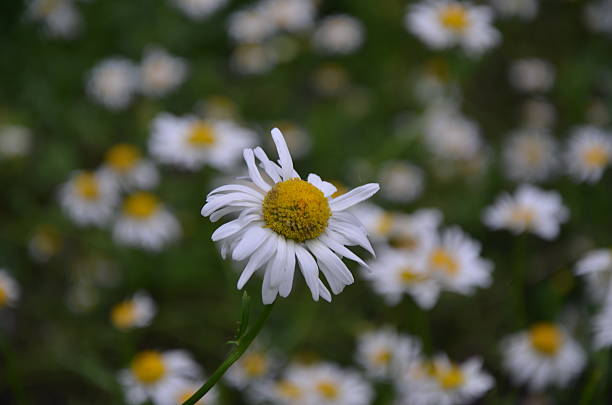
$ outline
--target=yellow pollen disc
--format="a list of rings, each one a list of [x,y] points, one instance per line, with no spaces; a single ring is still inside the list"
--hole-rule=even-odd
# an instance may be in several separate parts
[[[123,210],[126,215],[138,219],[146,219],[153,215],[159,209],[159,201],[154,195],[144,192],[136,192],[125,199],[123,206]]]
[[[529,331],[529,336],[532,346],[539,352],[545,355],[552,356],[556,354],[562,344],[563,338],[562,332],[558,327],[551,323],[538,323],[531,327]]]
[[[262,375],[266,372],[267,366],[267,360],[265,356],[261,353],[252,353],[245,356],[243,362],[243,367],[248,376],[253,377],[258,377]]]
[[[390,239],[390,244],[394,247],[406,250],[413,250],[419,245],[418,240],[409,235],[405,234],[403,235],[399,235]]]
[[[0,285],[0,308],[6,306],[8,302],[8,295],[6,291],[3,286]]]
[[[383,366],[389,364],[392,358],[392,353],[387,349],[383,349],[374,355],[373,361],[375,365]]]
[[[100,193],[98,183],[94,174],[90,173],[81,173],[75,178],[74,182],[77,194],[82,198],[88,200],[94,200],[98,198]]]
[[[435,376],[438,382],[443,389],[449,390],[457,388],[463,384],[465,380],[465,378],[460,368],[454,365],[449,369],[444,371],[437,369],[435,372]]]
[[[133,168],[136,163],[140,160],[141,156],[137,148],[128,144],[117,144],[108,151],[106,155],[106,162],[115,170],[123,173],[128,171]]]
[[[295,384],[288,381],[281,381],[277,383],[276,387],[280,395],[285,398],[296,400],[300,399],[302,397],[302,393],[299,387]]]
[[[445,250],[442,248],[436,248],[430,257],[430,262],[431,266],[438,270],[444,271],[450,275],[456,275],[459,270],[459,265],[455,259]]]
[[[328,400],[333,400],[337,398],[339,393],[337,386],[334,382],[330,381],[321,381],[316,385],[316,389],[320,394],[323,397]]]
[[[319,189],[307,182],[300,179],[294,178],[277,184],[266,194],[263,204],[263,215],[266,226],[284,237],[300,242],[318,237],[325,231],[331,212],[328,201]]]
[[[464,6],[457,4],[450,4],[445,7],[439,12],[439,19],[441,23],[444,27],[448,29],[456,32],[460,32],[467,28],[469,22],[468,17],[467,11]]]
[[[138,381],[144,384],[152,384],[160,380],[164,376],[165,368],[161,354],[155,351],[145,351],[136,355],[131,364],[131,368],[132,372]]]
[[[389,213],[383,213],[377,222],[376,229],[379,234],[384,235],[388,234],[391,230],[393,225],[393,215]]]
[[[215,141],[215,135],[214,130],[212,126],[203,121],[198,121],[192,125],[189,131],[188,140],[189,144],[194,147],[198,148],[211,146]]]
[[[130,327],[134,324],[136,316],[135,305],[132,300],[127,300],[118,304],[112,309],[111,314],[111,320],[114,326],[120,329],[125,329]]]
[[[406,267],[401,270],[399,274],[400,279],[402,283],[409,284],[422,281],[426,278],[423,274],[421,274],[414,272],[412,268],[410,268]]]
[[[599,168],[604,166],[608,163],[609,159],[609,155],[604,149],[596,147],[592,147],[583,152],[583,159],[587,166],[595,168]]]
[[[527,226],[533,223],[534,218],[534,214],[532,210],[525,207],[517,207],[511,212],[510,219],[511,223]]]

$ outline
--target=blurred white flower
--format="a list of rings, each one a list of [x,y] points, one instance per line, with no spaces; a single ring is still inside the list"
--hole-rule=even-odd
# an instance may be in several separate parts
[[[203,120],[193,116],[177,117],[167,113],[160,113],[153,121],[149,144],[149,150],[152,156],[161,163],[174,165],[189,170],[198,170],[205,165],[209,165],[219,170],[232,171],[240,160],[242,149],[254,145],[256,138],[255,133],[249,129],[242,127],[231,121],[223,121]]]
[[[492,0],[492,5],[501,17],[514,17],[526,20],[531,20],[537,15],[538,9],[538,0]]]
[[[157,311],[155,303],[151,297],[145,291],[138,291],[131,297],[117,304],[112,308],[110,316],[111,321],[114,327],[121,330],[126,330],[134,328],[142,328],[150,325]]]
[[[309,367],[302,364],[292,363],[283,371],[278,380],[273,380],[269,379],[261,382],[253,386],[252,395],[256,402],[261,402],[270,403],[274,405],[310,405],[308,393],[310,388],[310,376]]]
[[[347,209],[369,198],[379,190],[378,184],[365,184],[335,198],[336,187],[311,173],[306,181],[301,179],[293,167],[293,162],[282,133],[276,127],[271,131],[279,156],[278,163],[271,161],[261,148],[245,149],[243,153],[250,175],[239,183],[219,187],[209,193],[201,213],[214,222],[230,213],[240,213],[239,217],[219,227],[212,235],[212,240],[221,242],[221,253],[224,258],[229,254],[237,261],[249,260],[236,285],[240,290],[258,269],[263,268],[262,298],[265,305],[272,303],[279,294],[286,298],[292,290],[295,269],[298,262],[314,300],[321,297],[330,302],[331,293],[319,278],[319,270],[324,274],[332,293],[339,294],[347,286],[354,282],[354,277],[340,258],[344,257],[365,266],[365,262],[345,246],[358,245],[373,253],[365,228],[359,222]],[[255,156],[259,160],[261,167],[256,166]]]
[[[32,147],[32,139],[33,137],[30,129],[26,127],[18,125],[4,125],[0,127],[0,160],[18,158],[28,155]]]
[[[380,329],[366,332],[358,337],[357,343],[356,360],[365,370],[367,375],[376,379],[390,378],[394,378],[414,364],[421,357],[421,343],[415,338],[408,335],[400,334],[392,328],[388,327]]]
[[[134,145],[123,143],[119,143],[110,148],[105,155],[105,161],[101,168],[100,173],[107,176],[117,183],[123,188],[127,190],[134,189],[149,189],[155,187],[159,182],[159,174],[154,164],[147,159],[142,157],[141,152]]]
[[[385,163],[379,172],[379,181],[381,185],[382,195],[390,201],[406,203],[412,201],[420,196],[424,187],[424,171],[417,166],[405,161],[394,161]]]
[[[256,346],[251,348],[236,361],[228,370],[224,376],[225,381],[230,385],[241,390],[254,383],[258,383],[266,380],[274,371],[277,366],[278,360],[275,355]]]
[[[585,18],[587,27],[594,31],[598,31],[612,36],[612,0],[599,0],[590,2],[585,8]]]
[[[307,30],[313,26],[316,8],[312,0],[264,0],[260,3],[264,13],[268,14],[273,22],[279,28],[291,32],[297,32]]]
[[[186,77],[188,70],[188,65],[184,59],[169,54],[166,50],[155,47],[149,47],[146,51],[140,66],[140,84],[141,90],[144,94],[156,97],[164,96],[175,89],[182,84]]]
[[[195,20],[200,20],[212,14],[227,3],[229,0],[172,0],[172,3],[186,15]]]
[[[512,86],[516,89],[525,93],[534,92],[545,92],[549,90],[553,87],[555,78],[555,69],[552,64],[544,60],[537,58],[530,58],[517,60],[512,63],[509,70],[509,79]]]
[[[313,35],[312,39],[315,47],[324,53],[345,55],[352,53],[360,47],[364,40],[364,29],[362,23],[354,17],[343,14],[324,17],[318,25]]]
[[[92,98],[97,102],[112,110],[121,110],[126,108],[131,102],[140,83],[138,67],[128,60],[124,58],[116,57],[111,57],[100,62],[90,71],[87,81],[87,91]]]
[[[155,405],[179,405],[183,403],[188,399],[200,388],[201,384],[191,379],[180,379],[176,384],[172,384],[168,389],[163,391],[163,395],[155,402]],[[199,400],[194,405],[217,405],[219,402],[219,392],[215,385]],[[201,377],[205,382],[205,378]]]
[[[600,310],[600,312],[593,318],[594,345],[597,349],[612,346],[612,291],[608,291],[608,297],[605,303]],[[608,288],[609,290],[612,286],[611,284]]]
[[[179,237],[181,233],[181,227],[178,221],[172,213],[165,208],[155,195],[145,192],[136,192],[126,197],[123,204],[121,213],[115,222],[113,230],[113,238],[117,243],[128,246],[139,247],[146,250],[154,251],[158,251]]]
[[[30,19],[37,21],[43,21],[45,30],[49,36],[68,39],[74,37],[80,30],[82,23],[81,17],[76,8],[73,0],[30,0],[28,6],[27,14]]]
[[[577,275],[585,277],[589,291],[588,297],[595,303],[602,304],[606,301],[607,297],[612,295],[612,249],[603,248],[589,251],[577,262],[574,270]]]
[[[80,171],[76,171],[70,174],[69,180],[59,188],[59,200],[62,207],[66,214],[75,222],[79,225],[94,225],[101,226],[106,224],[114,214],[115,209],[119,199],[117,184],[108,177],[99,172]]]
[[[269,12],[259,4],[255,6],[247,9],[243,9],[235,12],[230,15],[228,25],[228,31],[231,38],[238,43],[246,43],[250,44],[262,42],[276,32],[276,26]]]
[[[552,385],[563,388],[581,372],[586,362],[586,357],[583,350],[562,326],[552,323],[543,322],[532,325],[528,330],[511,335],[503,340],[502,345],[503,366],[509,373],[514,382],[519,385],[527,385],[530,390],[540,391]]]
[[[565,162],[569,173],[574,180],[578,182],[594,183],[599,181],[602,176],[605,169],[609,166],[612,155],[612,135],[608,132],[594,126],[582,126],[573,130],[567,144],[565,155]]]
[[[521,129],[511,132],[508,139],[503,146],[503,160],[505,172],[508,178],[515,181],[538,182],[548,180],[558,167],[559,169],[558,149],[557,142],[546,130],[540,129]]]
[[[274,67],[277,63],[277,58],[276,51],[268,44],[262,44],[252,43],[250,44],[241,44],[232,53],[230,61],[231,67],[238,73],[248,75],[253,75],[266,73]]]
[[[373,396],[373,391],[370,385],[365,379],[355,372],[351,370],[345,370],[332,363],[319,363],[308,367],[308,380],[307,391],[308,399],[306,403],[311,404],[340,405],[366,405],[370,404]]]
[[[451,0],[428,0],[410,6],[405,17],[405,24],[406,28],[433,49],[444,49],[459,45],[469,56],[476,56],[497,45],[500,41],[499,32],[492,26],[493,14],[490,8],[486,6],[476,6],[468,2],[462,2]]]
[[[9,274],[7,270],[0,268],[0,309],[7,307],[14,306],[19,299],[20,295],[20,287],[16,280]]]
[[[569,211],[563,204],[560,194],[555,191],[544,191],[530,185],[522,184],[513,196],[507,193],[502,194],[494,204],[486,208],[483,215],[483,222],[492,229],[506,229],[515,234],[530,232],[548,240],[555,239],[559,233],[561,224],[569,219]]]

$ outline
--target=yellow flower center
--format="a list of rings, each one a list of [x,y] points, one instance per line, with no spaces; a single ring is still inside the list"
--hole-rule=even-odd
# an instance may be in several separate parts
[[[402,283],[407,284],[411,284],[411,283],[423,281],[426,277],[422,274],[416,273],[412,268],[406,267],[401,270],[399,274],[400,279]]]
[[[373,362],[377,365],[382,366],[389,364],[392,358],[392,354],[390,350],[386,349],[382,349],[375,354],[373,358]]]
[[[266,372],[267,366],[267,360],[265,356],[261,353],[256,352],[249,354],[244,358],[243,363],[243,367],[245,371],[249,377],[258,377],[262,375]]]
[[[465,382],[465,378],[460,368],[454,365],[449,368],[450,369],[441,370],[437,367],[434,373],[435,377],[442,388],[446,390],[451,390],[456,388],[460,386]]]
[[[8,295],[5,289],[1,284],[0,287],[0,308],[6,306],[8,302]]]
[[[215,141],[215,135],[213,127],[207,123],[203,121],[198,121],[192,125],[189,131],[188,140],[189,144],[194,147],[198,148],[207,147],[211,146]]]
[[[449,30],[457,32],[461,32],[466,29],[469,23],[467,11],[465,7],[459,4],[449,4],[439,11],[439,19],[442,25]]]
[[[136,355],[131,364],[131,368],[132,372],[138,381],[144,384],[152,384],[160,380],[165,375],[165,366],[161,354],[155,351],[145,351]]]
[[[522,153],[524,156],[526,163],[531,166],[537,165],[542,159],[544,154],[543,148],[541,143],[536,140],[532,139],[526,139],[522,145]]]
[[[144,192],[138,192],[127,197],[124,203],[123,208],[124,213],[129,216],[138,219],[146,219],[152,216],[159,208],[159,201],[154,195]]]
[[[114,326],[120,329],[125,329],[130,327],[134,324],[136,316],[135,303],[131,300],[127,300],[118,304],[112,309],[111,314],[111,320]]]
[[[393,215],[389,213],[383,213],[377,222],[376,229],[379,234],[384,235],[388,234],[391,230],[393,225]]]
[[[99,196],[100,192],[98,183],[96,178],[94,174],[90,173],[80,173],[75,179],[75,186],[77,194],[82,198],[88,200],[96,200]]]
[[[128,144],[117,144],[108,151],[106,155],[106,162],[114,169],[123,173],[131,170],[141,157],[140,153],[136,147]]]
[[[597,147],[593,147],[586,150],[583,154],[583,159],[586,165],[593,168],[600,168],[604,166],[608,163],[609,159],[609,155],[604,149]]]
[[[321,381],[316,385],[316,389],[322,397],[328,400],[333,400],[337,398],[339,394],[339,391],[337,386],[334,382],[330,381]]]
[[[545,355],[552,356],[556,354],[562,344],[563,338],[561,330],[555,325],[551,323],[538,323],[529,329],[529,336],[532,346],[539,352]]]
[[[533,223],[534,217],[534,211],[526,207],[520,207],[520,206],[511,211],[510,218],[510,222],[514,224],[518,224],[520,225],[527,226]]]
[[[300,388],[295,384],[288,381],[281,381],[277,383],[276,387],[280,395],[284,398],[295,400],[299,400],[302,396],[302,392]]]
[[[444,271],[450,275],[456,275],[459,270],[459,265],[457,261],[446,250],[442,248],[438,248],[433,251],[430,257],[430,262],[431,266],[435,269]]]
[[[300,242],[318,237],[325,231],[331,212],[328,201],[320,190],[306,181],[295,178],[277,184],[266,194],[263,204],[263,215],[266,226],[284,237]]]

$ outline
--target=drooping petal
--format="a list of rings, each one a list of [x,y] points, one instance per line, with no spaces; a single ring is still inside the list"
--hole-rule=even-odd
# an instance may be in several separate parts
[[[319,298],[319,294],[318,281],[319,283],[318,274],[319,270],[315,260],[309,252],[299,244],[295,244],[295,250],[296,256],[301,269],[302,274],[311,292],[313,298],[316,302]]]
[[[286,254],[285,273],[282,281],[279,287],[279,294],[283,297],[287,297],[290,293],[292,288],[296,261],[295,244],[293,241],[288,241]]]
[[[237,288],[241,290],[257,269],[258,269],[269,261],[272,257],[275,247],[275,239],[272,235],[268,235],[259,248],[251,256],[247,264],[241,274],[237,283]]]
[[[281,168],[275,163],[270,160],[261,147],[256,147],[254,150],[255,155],[259,160],[262,164],[267,175],[276,183],[281,182],[281,178],[280,176],[281,172]]]
[[[254,155],[252,149],[246,149],[243,151],[243,155],[248,168],[249,176],[255,185],[265,192],[269,191],[271,187],[262,177],[256,165]]]
[[[269,232],[265,229],[260,226],[255,225],[246,230],[239,243],[235,247],[232,253],[232,258],[238,261],[246,259],[249,256],[262,244]]]

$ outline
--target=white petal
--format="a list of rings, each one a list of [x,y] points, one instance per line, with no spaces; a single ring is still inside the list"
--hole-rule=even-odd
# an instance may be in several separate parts
[[[275,238],[270,234],[262,243],[261,247],[254,252],[241,274],[237,283],[237,288],[242,289],[257,269],[267,263],[271,258],[274,252],[275,244]]]
[[[340,255],[356,262],[366,268],[370,268],[364,261],[351,251],[333,238],[333,233],[329,233],[327,234],[323,234],[318,238],[331,249],[335,252]]]
[[[334,185],[328,182],[323,181],[318,175],[310,173],[308,177],[308,182],[316,187],[323,192],[324,196],[328,197],[335,193],[337,189]]]
[[[284,277],[279,287],[279,294],[283,297],[287,297],[290,293],[292,289],[296,261],[295,250],[295,245],[296,245],[293,241],[289,241],[287,245],[286,259],[285,268],[286,268]]]
[[[272,262],[272,265],[270,277],[270,283],[272,287],[278,288],[282,281],[286,271],[287,249],[287,241],[281,236],[277,236],[277,247],[276,254]]]
[[[266,267],[264,275],[264,279],[262,285],[262,300],[264,305],[268,305],[274,302],[278,293],[278,290],[270,285],[270,277],[272,261],[270,261]]]
[[[281,182],[281,176],[280,178],[281,169],[278,165],[270,160],[261,147],[257,147],[254,151],[255,155],[260,161],[263,165],[266,173],[275,183]]]
[[[246,230],[240,241],[234,249],[232,253],[232,258],[238,261],[246,259],[250,255],[265,241],[268,231],[260,226],[255,225],[250,227],[250,229]]]
[[[319,297],[319,292],[318,281],[319,283],[318,274],[319,270],[315,260],[309,252],[299,244],[296,244],[295,249],[296,256],[301,269],[302,274],[308,286],[311,291],[312,297],[317,302]]]
[[[281,132],[278,128],[274,128],[271,132],[274,142],[276,146],[280,161],[281,165],[282,173],[282,177],[285,181],[294,177],[294,172],[292,159],[289,151],[283,136]]]
[[[332,298],[331,294],[321,280],[318,280],[319,293],[322,298],[326,301],[329,302],[331,302]]]
[[[243,229],[243,224],[238,220],[234,220],[220,226],[217,230],[214,231],[211,237],[212,241],[216,242],[220,240],[228,237],[233,235]]]
[[[246,149],[243,151],[243,155],[248,168],[249,176],[253,182],[257,186],[261,189],[266,192],[270,190],[270,185],[266,182],[265,182],[260,173],[256,165],[252,149]]]
[[[369,198],[373,195],[378,191],[380,187],[377,183],[370,183],[356,188],[336,198],[331,200],[330,206],[333,211],[340,211],[344,210]]]

